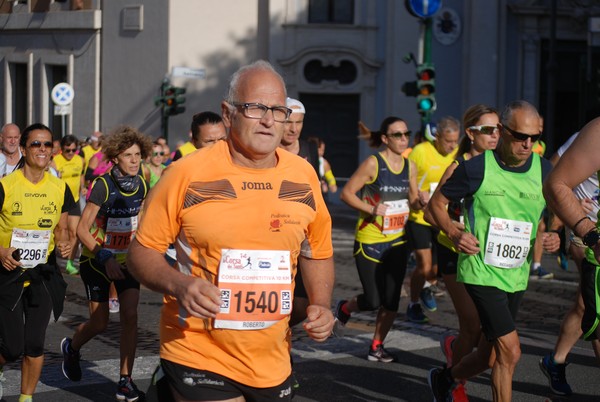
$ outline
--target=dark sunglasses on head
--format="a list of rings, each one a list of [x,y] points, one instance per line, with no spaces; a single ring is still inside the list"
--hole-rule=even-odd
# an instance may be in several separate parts
[[[395,132],[388,134],[385,135],[388,137],[394,138],[398,139],[404,136],[406,138],[410,138],[411,133],[410,129],[409,131],[403,132]]]
[[[66,153],[72,153],[76,152],[77,149],[76,148],[70,149],[66,148],[68,149],[64,149],[63,152]]]
[[[43,142],[37,141],[33,141],[27,146],[30,148],[39,148],[43,145],[47,148],[51,148],[53,147],[53,143],[50,141]]]
[[[542,133],[537,134],[533,135],[526,134],[515,131],[506,126],[498,125],[500,126],[497,127],[506,129],[513,138],[518,141],[525,141],[530,138],[532,143],[537,141],[538,140],[539,140],[542,135]]]
[[[162,152],[153,152],[153,154],[151,155],[156,156],[162,156],[166,153]]]
[[[497,126],[487,125],[480,125],[476,126],[472,126],[468,128],[468,129],[472,131],[476,131],[482,134],[489,135],[493,134],[493,133],[497,132],[498,128]]]

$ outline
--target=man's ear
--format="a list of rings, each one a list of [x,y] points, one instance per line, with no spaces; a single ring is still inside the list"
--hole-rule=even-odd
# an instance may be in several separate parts
[[[221,108],[223,123],[228,130],[231,126],[232,121],[233,117],[233,109],[226,101],[222,101],[221,106]]]

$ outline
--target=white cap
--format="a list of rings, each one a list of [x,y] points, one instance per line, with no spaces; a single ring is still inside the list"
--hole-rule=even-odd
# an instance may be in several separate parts
[[[305,114],[305,109],[303,104],[299,101],[295,99],[288,97],[286,100],[286,106],[291,109],[292,109],[292,113],[300,113]]]

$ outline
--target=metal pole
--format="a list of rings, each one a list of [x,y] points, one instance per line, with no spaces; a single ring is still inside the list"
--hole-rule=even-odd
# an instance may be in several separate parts
[[[555,79],[556,75],[557,67],[555,50],[556,34],[557,0],[551,0],[550,19],[549,57],[547,67],[547,75],[548,79],[547,84],[546,115],[544,118],[544,137],[547,147],[546,149],[551,153],[555,150],[554,132],[555,118],[554,119],[555,109],[556,83]]]
[[[64,138],[66,135],[66,116],[67,115],[63,114],[61,116],[61,125],[62,131],[61,129],[62,134],[61,138]]]

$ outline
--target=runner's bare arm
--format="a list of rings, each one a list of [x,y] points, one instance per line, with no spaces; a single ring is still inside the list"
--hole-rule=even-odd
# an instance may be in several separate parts
[[[595,227],[594,223],[587,219],[581,220],[587,215],[571,190],[600,169],[600,122],[600,118],[596,118],[586,125],[570,147],[562,156],[545,181],[544,186],[544,195],[549,206],[564,223],[568,227],[574,229],[576,235],[581,237]]]
[[[306,258],[301,256],[302,275],[310,303],[307,309],[307,320],[303,325],[308,334],[313,340],[321,342],[326,340],[330,335],[333,329],[334,322],[334,318],[330,309],[332,293],[334,282],[334,266],[333,257],[318,260]]]
[[[135,239],[130,243],[127,259],[128,269],[137,280],[152,290],[174,296],[182,307],[192,316],[200,318],[214,318],[219,311],[221,302],[219,288],[205,279],[188,276],[171,267],[160,252],[143,246]]]

